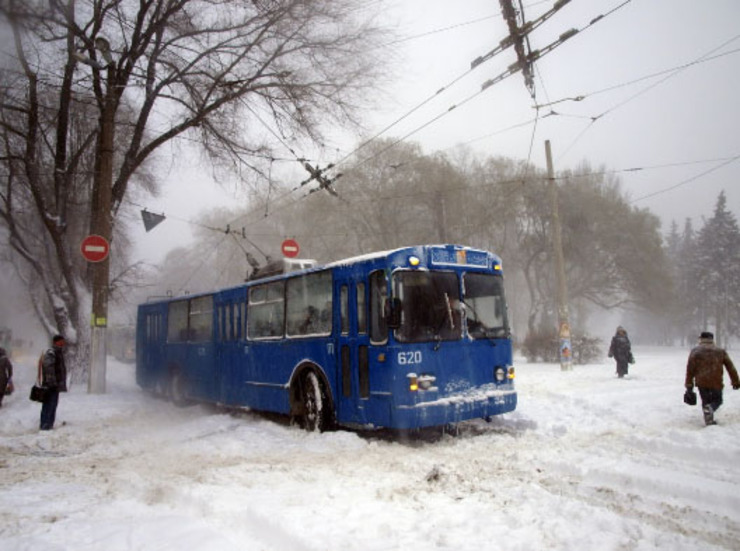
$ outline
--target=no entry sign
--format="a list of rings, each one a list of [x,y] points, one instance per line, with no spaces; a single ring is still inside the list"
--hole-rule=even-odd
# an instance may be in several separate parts
[[[101,262],[107,258],[109,251],[109,244],[107,240],[101,236],[97,235],[89,235],[82,242],[80,248],[82,256],[89,262]]]
[[[298,243],[292,239],[287,239],[282,242],[281,248],[282,252],[285,257],[292,258],[297,256],[300,250]]]

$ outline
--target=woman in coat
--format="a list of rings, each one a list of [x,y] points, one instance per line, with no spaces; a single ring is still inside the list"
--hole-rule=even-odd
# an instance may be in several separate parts
[[[9,383],[13,374],[13,368],[6,351],[4,348],[0,347],[0,408],[2,405],[2,401]]]
[[[613,336],[608,354],[608,357],[616,359],[617,374],[620,379],[628,374],[628,364],[634,363],[634,358],[631,351],[631,344],[626,331],[623,327],[619,326],[616,331],[616,334]]]

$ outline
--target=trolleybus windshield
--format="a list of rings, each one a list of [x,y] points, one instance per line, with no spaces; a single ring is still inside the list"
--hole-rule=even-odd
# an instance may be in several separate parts
[[[508,328],[503,291],[503,279],[497,275],[478,273],[466,273],[464,277],[465,296],[464,301],[466,313],[468,335],[475,339],[488,338],[503,338],[508,336]]]

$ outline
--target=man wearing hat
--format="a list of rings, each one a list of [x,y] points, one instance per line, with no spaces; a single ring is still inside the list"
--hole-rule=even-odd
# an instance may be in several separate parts
[[[40,377],[43,386],[49,389],[49,397],[42,405],[40,417],[40,430],[52,430],[54,425],[59,398],[59,393],[68,391],[66,383],[67,374],[64,355],[65,340],[62,335],[55,335],[52,339],[52,348],[48,349],[44,355],[42,361]]]
[[[727,370],[731,380],[733,389],[740,389],[740,380],[737,372],[727,352],[714,344],[714,335],[710,332],[702,332],[699,341],[699,345],[692,349],[688,360],[685,384],[687,390],[693,391],[694,384],[698,387],[701,399],[705,425],[715,425],[714,413],[721,405],[723,401],[722,395],[723,391],[723,365]]]

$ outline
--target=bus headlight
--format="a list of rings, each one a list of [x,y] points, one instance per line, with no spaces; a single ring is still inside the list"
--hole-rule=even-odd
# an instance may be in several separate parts
[[[494,380],[499,383],[501,383],[505,381],[506,377],[506,369],[503,367],[499,366],[494,369]]]

